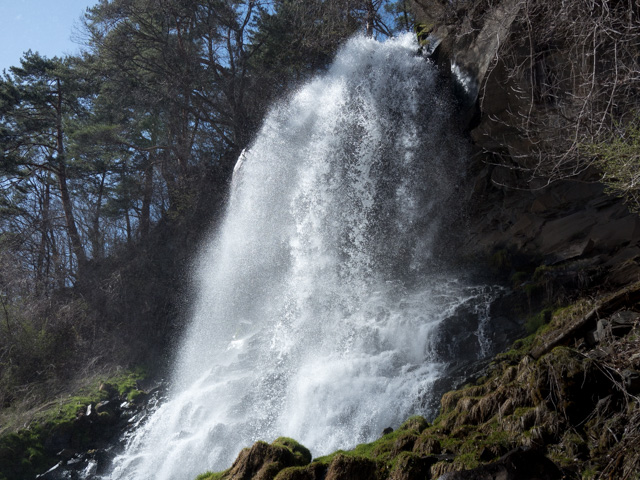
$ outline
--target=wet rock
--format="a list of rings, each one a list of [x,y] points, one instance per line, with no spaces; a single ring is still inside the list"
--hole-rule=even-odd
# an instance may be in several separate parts
[[[90,419],[95,419],[95,418],[97,415],[94,404],[92,403],[88,405],[86,409],[85,416],[86,417]]]
[[[61,460],[62,462],[66,462],[78,454],[78,453],[75,449],[66,449],[62,450],[56,454]]]
[[[60,480],[65,477],[62,476],[65,470],[64,466],[67,462],[60,462],[54,466],[46,472],[42,474],[36,476],[36,480]]]
[[[79,409],[75,421],[59,423],[51,430],[43,441],[44,450],[50,456],[59,458],[60,462],[40,477],[46,480],[72,479],[93,480],[109,471],[111,462],[125,440],[124,433],[140,423],[129,423],[131,417],[143,418],[147,409],[154,407],[160,395],[160,391],[154,393],[153,404],[131,405],[127,411],[120,407],[121,400],[117,392],[107,400]],[[104,383],[101,388],[105,391],[116,391]]]
[[[101,401],[103,402],[99,402],[95,407],[95,410],[97,414],[99,414],[105,412],[105,411],[112,412],[114,411],[114,405],[112,402],[108,401]]]
[[[51,434],[46,439],[43,445],[45,449],[50,452],[59,452],[70,448],[73,432],[73,426],[63,424],[52,430]],[[77,418],[76,423],[79,422]]]

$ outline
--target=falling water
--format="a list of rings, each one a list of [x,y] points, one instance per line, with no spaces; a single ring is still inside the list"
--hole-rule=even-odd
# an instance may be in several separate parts
[[[339,53],[330,70],[272,110],[253,144],[242,155],[235,170],[226,217],[200,257],[197,272],[199,299],[175,369],[171,397],[132,438],[126,452],[115,461],[114,479],[192,479],[202,471],[227,469],[241,449],[259,439],[270,441],[282,435],[296,438],[318,455],[376,438],[386,426],[396,426],[411,413],[424,413],[425,400],[443,368],[434,348],[436,327],[477,295],[472,288],[446,274],[436,254],[444,236],[438,230],[463,168],[464,152],[451,127],[446,97],[437,91],[437,71],[431,63],[416,54],[417,46],[410,35],[382,43],[355,37]],[[486,349],[486,334],[477,332],[481,350]]]

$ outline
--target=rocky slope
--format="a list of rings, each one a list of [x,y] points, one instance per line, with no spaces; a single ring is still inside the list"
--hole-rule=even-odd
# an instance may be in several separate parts
[[[242,452],[230,469],[224,472],[203,474],[198,480],[273,480],[443,479],[484,479],[637,478],[640,471],[640,352],[640,282],[598,299],[583,299],[553,312],[549,323],[540,327],[537,333],[516,342],[512,349],[498,356],[479,379],[442,397],[440,414],[430,425],[423,417],[412,417],[395,431],[387,429],[378,441],[311,461],[306,449],[290,439],[279,439],[270,445],[260,441]]]

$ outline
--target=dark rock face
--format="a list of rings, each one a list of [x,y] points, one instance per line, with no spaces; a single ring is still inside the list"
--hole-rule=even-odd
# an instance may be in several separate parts
[[[571,269],[573,278],[562,279],[564,289],[568,290],[606,283],[618,288],[640,279],[640,216],[630,213],[620,200],[607,195],[596,171],[584,168],[554,177],[552,172],[539,174],[539,147],[550,140],[523,132],[522,118],[544,124],[549,110],[542,94],[536,96],[530,75],[514,75],[502,58],[503,52],[508,49],[524,62],[529,50],[518,44],[527,26],[523,24],[523,3],[516,0],[502,0],[498,2],[448,2],[444,0],[413,0],[418,22],[431,25],[433,38],[439,41],[434,57],[442,71],[450,75],[459,95],[461,121],[469,132],[474,145],[476,163],[471,166],[468,182],[464,189],[469,210],[469,221],[461,254],[471,259],[490,258],[497,250],[505,250],[513,257],[519,257],[519,265],[562,265]],[[568,68],[578,68],[573,54],[558,48],[551,58],[546,58],[548,68],[564,71]],[[554,85],[567,99],[577,95],[570,84]]]
[[[629,212],[621,202],[606,195],[602,184],[594,183],[576,187],[575,183],[567,180],[556,182],[543,189],[532,191],[513,190],[494,181],[491,176],[497,167],[485,167],[478,172],[473,182],[484,185],[470,200],[475,211],[473,217],[483,220],[470,222],[464,250],[470,256],[486,256],[499,249],[504,249],[514,256],[525,257],[531,262],[553,266],[569,266],[575,271],[575,278],[566,286],[570,288],[583,287],[604,280],[615,286],[623,286],[640,278],[640,217]]]
[[[563,474],[555,464],[541,453],[534,450],[516,449],[502,457],[496,462],[492,463],[470,470],[447,473],[439,477],[439,480],[555,480],[563,478]]]

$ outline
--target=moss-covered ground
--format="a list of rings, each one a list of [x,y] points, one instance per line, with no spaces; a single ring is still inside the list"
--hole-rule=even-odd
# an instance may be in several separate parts
[[[3,412],[3,428],[0,437],[0,480],[21,480],[32,478],[55,465],[58,461],[57,454],[62,445],[82,450],[100,433],[88,427],[80,421],[90,405],[94,406],[99,403],[115,397],[132,400],[139,394],[137,383],[145,377],[145,371],[138,369],[94,378],[73,395],[59,396],[28,416],[28,424],[22,426],[17,423],[24,420],[23,416],[17,414],[13,415],[8,411]]]

